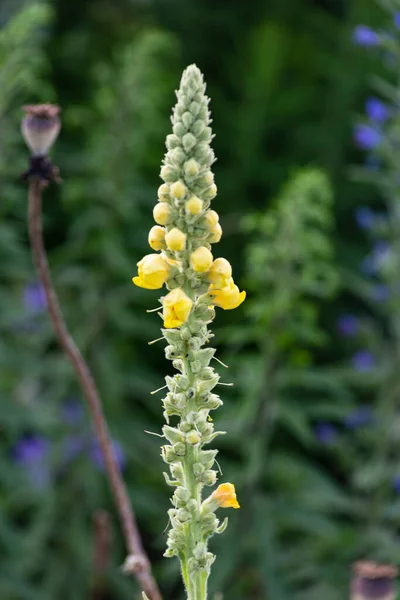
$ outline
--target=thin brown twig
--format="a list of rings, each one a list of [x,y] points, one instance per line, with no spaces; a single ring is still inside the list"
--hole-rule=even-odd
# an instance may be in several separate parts
[[[129,554],[125,563],[125,571],[132,573],[138,581],[142,589],[151,600],[161,600],[161,595],[156,582],[151,573],[151,565],[148,557],[144,550],[133,511],[121,473],[115,459],[108,429],[104,415],[101,402],[95,383],[88,366],[67,329],[51,278],[46,252],[43,241],[42,220],[42,193],[43,183],[39,177],[34,176],[29,178],[28,211],[29,234],[34,260],[42,286],[45,292],[49,312],[54,329],[60,344],[70,359],[86,398],[94,429],[104,461],[106,472],[119,516],[126,544]]]
[[[95,513],[93,521],[94,528],[93,561],[93,579],[91,595],[91,600],[102,600],[104,597],[105,576],[110,558],[110,553],[112,538],[112,534],[110,517],[107,511],[103,510],[99,510]]]

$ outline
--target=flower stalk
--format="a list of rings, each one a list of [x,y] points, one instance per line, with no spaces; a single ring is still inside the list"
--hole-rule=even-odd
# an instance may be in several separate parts
[[[164,284],[170,292],[160,298],[160,315],[164,322],[163,335],[167,343],[165,354],[178,372],[172,377],[166,376],[167,394],[163,400],[164,414],[167,423],[163,428],[163,435],[169,443],[162,446],[162,457],[169,466],[170,474],[164,473],[167,484],[175,488],[172,498],[173,508],[168,511],[171,526],[165,557],[179,557],[188,600],[205,600],[207,596],[207,582],[215,557],[208,549],[208,539],[216,533],[222,533],[228,523],[226,518],[221,524],[215,514],[219,507],[239,508],[234,486],[228,483],[222,484],[204,502],[202,496],[204,487],[216,485],[217,473],[212,468],[218,451],[204,448],[218,435],[225,432],[216,432],[209,413],[222,405],[222,400],[213,390],[219,382],[219,376],[209,364],[216,351],[208,346],[213,334],[207,329],[215,316],[215,305],[227,310],[238,307],[245,298],[245,292],[240,292],[233,279],[231,266],[226,259],[212,257],[212,245],[220,240],[222,233],[218,214],[209,207],[217,192],[211,167],[215,157],[210,145],[212,138],[207,98],[202,74],[195,65],[190,65],[183,74],[172,118],[173,133],[166,137],[167,151],[161,171],[162,184],[158,191],[158,203],[152,212],[157,225],[152,228],[149,235],[149,245],[161,253],[148,255],[138,263],[138,276],[132,279],[136,285],[149,289],[161,289]],[[178,423],[173,427],[169,420],[178,418]]]
[[[107,476],[119,515],[126,544],[129,554],[124,565],[124,570],[134,575],[140,586],[151,600],[162,600],[157,584],[152,575],[150,562],[143,548],[135,517],[121,473],[115,457],[100,397],[94,380],[89,368],[68,330],[65,322],[52,280],[43,239],[42,220],[42,189],[51,181],[58,181],[58,170],[47,157],[47,153],[56,138],[60,128],[57,115],[59,111],[51,105],[39,105],[35,107],[28,107],[28,118],[24,118],[22,130],[25,138],[32,151],[30,170],[23,175],[29,181],[28,204],[28,222],[31,247],[39,279],[45,292],[49,312],[53,327],[59,342],[73,366],[87,403],[93,426],[103,457]],[[46,143],[42,142],[46,133]]]

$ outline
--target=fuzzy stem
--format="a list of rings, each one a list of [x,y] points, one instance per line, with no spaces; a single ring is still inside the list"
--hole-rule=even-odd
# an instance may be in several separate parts
[[[161,596],[156,582],[152,575],[150,562],[143,548],[135,517],[124,482],[115,458],[110,437],[101,402],[95,383],[88,366],[67,329],[51,278],[46,252],[43,241],[41,208],[42,200],[42,181],[37,177],[31,177],[29,181],[28,212],[29,233],[33,256],[39,278],[45,292],[49,312],[52,324],[61,346],[66,353],[72,364],[83,391],[86,399],[94,430],[104,459],[105,467],[111,490],[120,519],[123,533],[129,554],[129,564],[134,566],[129,570],[136,578],[139,584],[150,600],[161,600]]]
[[[191,498],[196,500],[198,508],[200,514],[202,485],[196,481],[193,469],[193,465],[198,461],[198,447],[189,447],[183,461],[183,466],[186,485],[191,494]],[[188,536],[190,543],[185,553],[187,560],[191,557],[196,543],[201,542],[206,542],[200,531],[199,519],[191,519],[188,524]],[[200,578],[201,575],[205,574],[207,582],[209,572],[200,572],[190,579],[189,575],[188,600],[206,600],[206,588],[202,589]],[[184,360],[184,373],[192,386],[195,382],[195,377],[190,368],[188,361]],[[196,402],[194,398],[192,401],[188,403],[187,414],[196,410]]]

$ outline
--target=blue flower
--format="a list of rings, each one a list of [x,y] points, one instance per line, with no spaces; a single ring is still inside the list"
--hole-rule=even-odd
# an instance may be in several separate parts
[[[351,359],[352,365],[355,370],[359,372],[368,372],[374,367],[375,363],[375,358],[373,354],[369,350],[365,349],[361,349],[356,352]]]
[[[359,407],[347,415],[344,419],[344,424],[346,428],[351,429],[355,429],[371,423],[373,419],[373,414],[372,409],[368,406],[364,405]]]
[[[23,300],[25,309],[28,313],[35,314],[41,313],[46,310],[47,304],[45,293],[43,288],[40,283],[35,282],[31,282],[25,286],[23,293]]]
[[[376,147],[380,144],[381,140],[381,136],[380,132],[376,130],[373,126],[366,124],[359,124],[355,126],[354,135],[354,139],[356,144],[360,149],[364,150],[368,150],[372,149]]]
[[[358,319],[354,315],[348,314],[343,314],[338,318],[337,323],[337,328],[339,332],[344,336],[349,337],[353,336],[357,333],[358,327]]]
[[[329,445],[334,442],[337,435],[337,430],[335,426],[330,423],[326,422],[320,422],[315,425],[314,430],[315,436],[318,441],[324,445]]]
[[[95,465],[100,470],[104,471],[105,469],[103,457],[97,440],[94,440],[90,449],[89,453],[91,458]],[[126,464],[126,457],[122,447],[120,443],[116,440],[112,440],[112,446],[114,454],[115,459],[118,466],[121,471],[125,468]]]
[[[396,12],[394,15],[394,23],[397,29],[400,29],[400,12]]]
[[[383,123],[388,117],[388,109],[386,104],[377,98],[373,97],[369,97],[366,102],[366,112],[368,117],[371,121],[379,123]]]
[[[353,34],[353,40],[357,45],[364,46],[377,46],[379,43],[379,37],[377,33],[373,30],[367,26],[363,25],[359,25],[354,28]]]
[[[361,229],[370,229],[374,226],[376,218],[374,212],[369,207],[360,207],[355,210],[355,218],[358,225]]]

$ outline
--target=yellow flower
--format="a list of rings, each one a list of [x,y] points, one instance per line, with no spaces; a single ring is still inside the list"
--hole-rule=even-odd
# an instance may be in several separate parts
[[[196,196],[192,196],[186,203],[186,211],[190,214],[195,215],[199,214],[202,210],[203,204],[201,199]]]
[[[171,194],[174,198],[178,199],[182,199],[185,195],[187,191],[187,189],[183,182],[179,180],[180,181],[174,182],[176,183],[171,184],[170,189]]]
[[[145,256],[142,260],[137,263],[138,269],[138,276],[132,279],[133,283],[139,287],[147,289],[160,289],[169,277],[169,266],[167,260],[162,255],[156,254],[150,254]]]
[[[186,234],[181,231],[177,228],[174,228],[166,234],[165,239],[168,249],[172,251],[181,251],[185,248],[186,242]]]
[[[207,248],[202,246],[193,251],[190,257],[190,264],[193,270],[197,272],[203,272],[201,273],[207,272],[210,268],[212,264],[213,260],[213,256],[211,252]]]
[[[217,212],[213,210],[208,210],[205,215],[206,222],[210,230],[219,222],[219,216]]]
[[[164,202],[162,202],[154,206],[153,212],[153,216],[155,221],[160,225],[167,225],[170,219],[171,210],[168,204]]]
[[[163,307],[164,328],[173,328],[180,327],[187,319],[190,313],[193,303],[193,302],[180,287],[173,290],[162,299]]]
[[[219,242],[222,236],[222,229],[219,223],[216,223],[211,229],[210,227],[210,232],[213,234],[207,240],[211,243],[215,243]]]
[[[229,262],[224,258],[216,258],[212,264],[209,271],[208,276],[209,281],[218,289],[224,288],[228,286],[232,275],[232,268]]]
[[[229,507],[237,509],[241,507],[240,506],[237,500],[235,489],[234,485],[230,483],[225,483],[220,485],[211,495],[211,499],[217,502],[219,507],[225,508],[229,508]]]
[[[231,278],[228,283],[226,287],[217,289],[215,285],[211,284],[209,289],[209,293],[212,297],[212,302],[215,306],[219,306],[225,310],[228,310],[236,308],[245,300],[246,295],[245,291],[240,292],[238,287],[235,284],[233,278]]]
[[[170,188],[168,184],[164,183],[159,186],[158,191],[158,198],[160,202],[166,202],[169,200],[170,196],[169,191],[170,193]]]
[[[148,239],[149,244],[152,249],[157,251],[161,250],[165,248],[165,229],[157,225],[153,226],[149,232]]]

